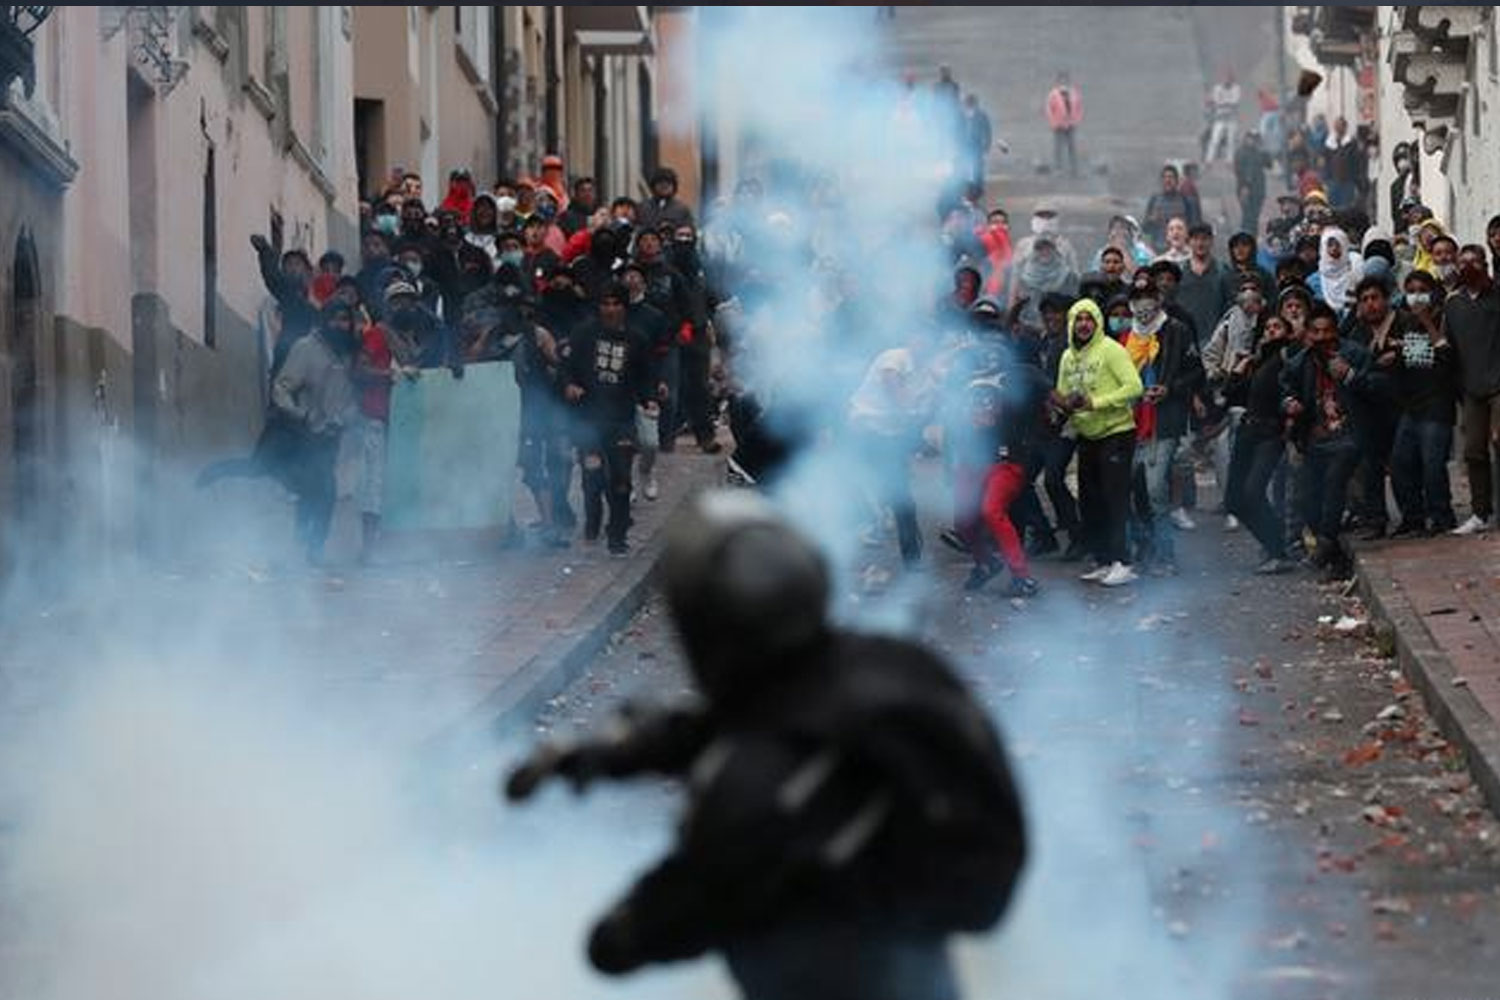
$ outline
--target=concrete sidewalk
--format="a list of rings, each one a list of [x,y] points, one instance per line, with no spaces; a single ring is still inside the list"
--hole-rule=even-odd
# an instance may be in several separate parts
[[[1374,614],[1392,626],[1401,663],[1423,694],[1446,736],[1465,750],[1470,766],[1493,808],[1500,807],[1500,667],[1500,536],[1494,534],[1468,538],[1441,537],[1408,542],[1386,542],[1358,548],[1355,571],[1362,591]]]
[[[99,585],[69,604],[37,606],[6,621],[6,655],[0,659],[0,718],[39,711],[91,673],[128,658],[173,664],[187,657],[209,660],[204,671],[227,670],[233,677],[290,674],[310,697],[354,706],[399,704],[406,731],[391,738],[421,742],[524,722],[573,679],[631,617],[644,599],[668,522],[693,492],[723,481],[723,460],[688,449],[660,460],[661,499],[635,503],[630,557],[611,558],[602,545],[574,542],[571,548],[480,549],[457,559],[366,568],[278,569],[232,561],[147,571],[111,586]]]

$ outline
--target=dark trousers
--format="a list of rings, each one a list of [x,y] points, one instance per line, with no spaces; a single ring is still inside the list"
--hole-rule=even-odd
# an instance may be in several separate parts
[[[634,456],[637,450],[633,426],[597,428],[579,448],[582,476],[585,522],[585,537],[590,540],[598,538],[606,501],[609,509],[609,519],[605,531],[608,544],[613,547],[624,545],[630,525],[631,476]]]
[[[1283,558],[1286,549],[1284,513],[1268,499],[1270,484],[1283,460],[1286,446],[1279,434],[1262,432],[1242,424],[1233,449],[1227,483],[1225,487],[1227,511],[1242,521],[1261,545],[1269,558]]]
[[[1391,462],[1392,482],[1403,524],[1430,525],[1436,530],[1449,530],[1457,524],[1452,505],[1448,468],[1454,430],[1451,424],[1403,416],[1398,425]]]
[[[1066,482],[1067,470],[1077,450],[1077,442],[1073,439],[1059,435],[1048,438],[1041,448],[1042,469],[1045,489],[1055,517],[1057,529],[1069,532],[1070,541],[1076,541],[1075,535],[1079,525],[1078,505]]]
[[[1320,546],[1327,546],[1330,552],[1338,552],[1338,540],[1349,489],[1360,455],[1359,448],[1351,438],[1342,437],[1309,444],[1305,452],[1302,470],[1301,494],[1304,505],[1304,519],[1317,537]]]
[[[298,442],[294,476],[291,484],[297,497],[295,520],[296,536],[312,562],[321,559],[329,532],[336,499],[335,469],[340,439],[339,434],[319,434],[303,431]]]
[[[922,543],[910,481],[910,461],[917,445],[911,436],[903,434],[890,435],[868,432],[858,432],[854,443],[868,473],[867,487],[876,501],[890,508],[896,525],[899,547],[904,563],[911,565],[919,561],[922,553]]]
[[[680,349],[674,346],[668,350],[666,355],[658,359],[658,379],[667,385],[667,397],[661,401],[658,422],[658,443],[661,451],[667,453],[674,452],[680,413],[681,357]]]
[[[709,389],[709,381],[711,365],[711,352],[706,345],[694,344],[681,349],[681,382],[680,386],[681,412],[678,419],[686,421],[696,440],[701,444],[712,441],[716,435]]]
[[[1242,213],[1242,221],[1241,232],[1256,234],[1260,232],[1259,220],[1263,206],[1263,196],[1247,198],[1239,200]]]
[[[1078,177],[1078,167],[1074,129],[1070,127],[1053,130],[1054,140],[1053,164],[1055,172],[1062,173],[1065,155],[1067,160],[1069,174],[1074,177]]]
[[[1081,522],[1091,553],[1101,563],[1128,562],[1127,524],[1132,494],[1132,476],[1136,433],[1132,430],[1096,440],[1079,440],[1078,447]]]
[[[1399,415],[1393,404],[1387,407],[1372,407],[1363,417],[1359,444],[1361,453],[1359,467],[1360,499],[1356,511],[1362,521],[1368,524],[1384,526],[1389,520],[1386,489],[1392,451],[1394,446]]]
[[[1487,521],[1494,515],[1493,498],[1493,436],[1500,432],[1500,395],[1490,397],[1464,397],[1462,405],[1464,429],[1463,450],[1471,496],[1471,509],[1473,514]]]

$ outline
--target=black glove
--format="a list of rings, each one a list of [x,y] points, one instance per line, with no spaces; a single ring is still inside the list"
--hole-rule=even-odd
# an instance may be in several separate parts
[[[605,915],[593,929],[588,942],[588,957],[591,965],[598,971],[607,975],[620,975],[634,970],[641,964],[634,954],[633,937],[633,923],[629,909],[624,906],[619,906]]]
[[[573,786],[575,791],[581,791],[599,772],[598,756],[588,746],[544,744],[512,771],[506,780],[504,792],[508,801],[519,802],[530,798],[543,783],[555,777],[566,778]]]

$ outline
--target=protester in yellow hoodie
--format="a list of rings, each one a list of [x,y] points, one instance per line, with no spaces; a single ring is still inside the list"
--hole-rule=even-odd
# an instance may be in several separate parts
[[[1092,300],[1084,299],[1075,304],[1068,313],[1069,346],[1061,358],[1054,402],[1078,437],[1080,512],[1085,537],[1097,566],[1082,578],[1111,587],[1132,583],[1137,575],[1130,569],[1126,534],[1135,443],[1134,403],[1144,394],[1143,383],[1125,348],[1104,333],[1105,325],[1101,311]]]

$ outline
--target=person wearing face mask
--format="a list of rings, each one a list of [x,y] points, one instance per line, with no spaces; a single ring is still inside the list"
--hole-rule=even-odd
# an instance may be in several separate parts
[[[1306,521],[1316,537],[1312,565],[1326,570],[1332,579],[1345,579],[1353,567],[1340,539],[1349,488],[1360,457],[1356,421],[1370,364],[1368,350],[1353,341],[1339,339],[1339,315],[1325,302],[1316,302],[1310,311],[1307,347],[1288,359],[1282,375],[1283,411],[1292,421],[1292,434],[1303,452],[1300,491]]]
[[[1471,515],[1454,533],[1468,536],[1488,530],[1494,511],[1492,454],[1500,442],[1500,293],[1488,274],[1485,248],[1468,245],[1460,250],[1458,261],[1460,276],[1460,291],[1448,298],[1444,306],[1447,335],[1454,345],[1460,378],[1464,433],[1463,451],[1471,497]]]
[[[558,213],[558,202],[550,188],[539,185],[536,196],[536,212],[534,218],[539,219],[544,227],[542,238],[543,245],[560,257],[567,247],[568,239],[557,221]]]
[[[713,363],[712,357],[716,346],[716,333],[709,319],[710,292],[704,267],[698,251],[696,231],[691,227],[684,226],[677,229],[668,256],[669,262],[683,279],[689,310],[690,329],[686,341],[681,347],[681,378],[680,407],[676,419],[685,425],[704,454],[717,454],[722,448],[717,442],[709,385]],[[849,311],[843,302],[835,311],[836,316],[846,316]]]
[[[1391,480],[1402,519],[1392,537],[1416,537],[1449,532],[1458,527],[1452,505],[1448,467],[1459,388],[1456,355],[1446,334],[1442,288],[1427,272],[1414,272],[1405,279],[1406,303],[1413,321],[1402,335],[1395,366],[1394,393],[1400,415],[1391,457]]]
[[[1438,279],[1447,295],[1451,295],[1459,289],[1461,278],[1458,261],[1459,246],[1455,238],[1447,234],[1437,234],[1428,243],[1428,252],[1430,259],[1429,271]]]
[[[1076,274],[1079,270],[1077,255],[1072,245],[1061,233],[1061,225],[1057,209],[1045,202],[1035,209],[1029,221],[1029,233],[1017,243],[1014,249],[1014,258],[1019,265],[1032,255],[1036,242],[1044,240],[1049,242],[1063,259],[1068,269]]]
[[[450,327],[442,322],[431,308],[424,303],[418,285],[399,275],[386,289],[386,312],[382,323],[395,364],[411,370],[450,367],[457,376],[462,372],[462,359]]]
[[[1043,296],[1049,294],[1077,295],[1079,278],[1051,236],[1045,233],[1033,238],[1028,252],[1021,256],[1012,283],[1012,307],[1021,306],[1019,320],[1035,329],[1040,323],[1038,307]]]
[[[1179,445],[1187,433],[1192,400],[1202,386],[1202,365],[1191,331],[1164,311],[1159,293],[1148,277],[1143,275],[1132,287],[1130,298],[1131,325],[1122,342],[1143,386],[1143,394],[1135,409],[1136,437],[1132,479],[1136,498],[1134,523],[1140,563],[1156,576],[1176,575],[1177,570],[1170,514],[1172,470]]]
[[[1405,221],[1403,217],[1403,209],[1407,202],[1417,200],[1418,184],[1413,158],[1413,144],[1405,142],[1397,143],[1393,151],[1393,162],[1396,172],[1389,189],[1389,203],[1391,216],[1392,230],[1398,232],[1405,229]]]
[[[574,426],[583,473],[585,512],[584,541],[596,542],[603,528],[610,555],[622,557],[628,554],[633,456],[638,446],[637,412],[654,417],[659,407],[658,383],[644,336],[628,322],[628,291],[620,285],[611,285],[600,295],[597,316],[575,331],[563,367],[565,400],[575,408]],[[606,501],[609,513],[608,524],[602,524]]]
[[[985,226],[976,233],[976,237],[984,253],[982,294],[997,301],[1008,301],[1008,286],[1014,250],[1009,229],[1008,216],[1003,210],[995,209],[988,214]]]
[[[334,470],[341,433],[354,414],[354,401],[349,366],[358,345],[354,310],[335,300],[323,309],[315,335],[305,336],[292,346],[272,385],[272,403],[279,414],[297,430],[297,441],[287,486],[297,495],[296,532],[310,565],[321,564],[336,497]]]
[[[1060,361],[1052,403],[1078,438],[1079,478],[1082,529],[1098,566],[1083,578],[1110,587],[1129,585],[1138,577],[1128,564],[1127,529],[1135,439],[1135,418],[1132,407],[1145,390],[1128,350],[1105,335],[1103,315],[1096,304],[1087,299],[1078,301],[1068,313],[1069,344]]]

